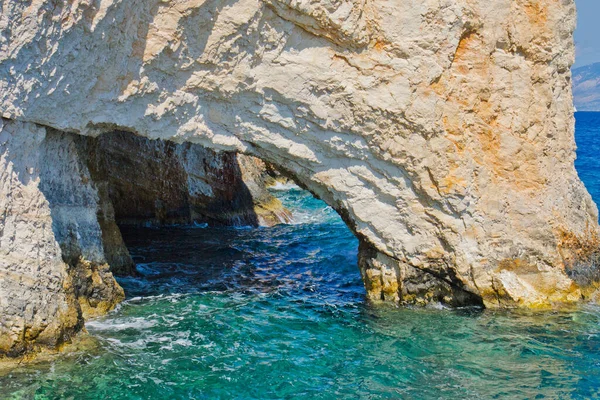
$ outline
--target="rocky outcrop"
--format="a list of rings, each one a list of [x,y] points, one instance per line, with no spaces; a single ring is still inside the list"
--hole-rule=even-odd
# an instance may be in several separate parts
[[[574,1],[543,0],[341,1],[330,3],[277,0],[198,1],[190,0],[111,0],[58,2],[38,0],[30,3],[8,0],[2,5],[0,51],[0,114],[5,118],[48,126],[89,137],[120,129],[149,138],[201,144],[214,149],[242,152],[272,163],[338,210],[361,241],[361,268],[370,299],[420,303],[432,301],[500,307],[543,307],[582,299],[581,287],[565,273],[567,254],[576,254],[563,239],[598,230],[596,208],[574,169],[575,148],[570,66],[573,61]]]
[[[133,263],[128,253],[118,264],[115,256],[106,258],[105,248],[113,255],[118,251],[125,252],[125,245],[119,233],[110,243],[105,243],[104,238],[112,234],[101,230],[115,224],[114,220],[107,220],[104,212],[109,206],[103,203],[98,191],[85,162],[86,156],[77,145],[77,138],[70,134],[63,133],[50,129],[46,129],[46,134],[39,148],[39,189],[49,204],[52,220],[52,230],[55,239],[60,246],[62,259],[67,265],[72,287],[84,318],[103,314],[110,310],[124,298],[124,292],[114,279],[108,263],[108,258],[115,263],[115,269],[120,270],[132,268]]]
[[[260,226],[270,226],[282,223],[288,223],[293,221],[293,217],[290,211],[284,208],[280,200],[275,197],[266,189],[276,183],[280,176],[279,172],[271,166],[267,165],[261,160],[257,158],[241,154],[237,154],[236,159],[240,169],[242,179],[252,198],[254,211]]]
[[[78,157],[74,143],[64,135],[33,124],[0,120],[0,314],[2,318],[0,325],[0,354],[18,355],[41,346],[55,347],[62,344],[83,327],[84,314],[89,315],[108,310],[123,297],[123,292],[108,270],[104,257],[100,229],[96,217],[99,198],[84,166]]]
[[[107,312],[124,299],[123,291],[114,278],[113,273],[129,274],[134,266],[116,223],[156,224],[205,222],[227,224],[279,223],[278,215],[290,219],[289,212],[267,192],[262,181],[266,168],[262,162],[245,157],[246,168],[241,170],[235,154],[218,154],[197,145],[177,145],[135,137],[131,134],[118,132],[95,139],[62,132],[32,124],[3,120],[0,129],[2,157],[0,225],[0,315],[7,316],[0,325],[0,354],[17,355],[42,346],[57,347],[82,328],[84,320]],[[268,212],[261,211],[269,205],[274,205]],[[252,186],[252,190],[247,189],[244,179]]]

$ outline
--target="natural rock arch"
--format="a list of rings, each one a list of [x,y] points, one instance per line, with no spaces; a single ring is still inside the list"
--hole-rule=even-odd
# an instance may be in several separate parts
[[[564,238],[583,238],[597,231],[597,210],[575,171],[570,65],[573,61],[572,33],[576,19],[573,1],[492,0],[291,2],[284,0],[75,0],[66,2],[36,0],[30,3],[7,1],[2,6],[0,64],[0,111],[3,118],[27,123],[5,131],[5,135],[28,135],[40,125],[90,136],[117,128],[146,136],[250,154],[283,167],[302,184],[339,211],[361,239],[361,264],[370,298],[421,303],[435,300],[458,304],[481,302],[487,306],[546,306],[554,302],[577,301],[583,292],[565,273],[565,262],[572,259]]]

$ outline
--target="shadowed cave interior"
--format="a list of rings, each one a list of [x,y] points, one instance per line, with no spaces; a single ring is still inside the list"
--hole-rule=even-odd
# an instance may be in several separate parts
[[[290,178],[283,175],[273,166],[254,157],[227,152],[219,153],[195,144],[150,140],[125,131],[112,131],[93,138],[70,134],[49,129],[45,142],[46,159],[54,161],[46,164],[41,172],[40,187],[50,205],[53,229],[61,250],[64,261],[69,265],[72,284],[82,309],[84,318],[98,316],[110,310],[124,298],[124,293],[114,279],[113,274],[124,277],[140,275],[128,248],[130,241],[140,246],[140,235],[165,245],[164,235],[174,238],[183,233],[178,227],[212,227],[205,233],[195,230],[197,249],[191,249],[187,256],[194,259],[211,257],[211,247],[215,242],[210,232],[224,227],[268,227],[282,223],[293,223],[293,216],[267,188],[274,185],[295,186]],[[181,254],[174,255],[171,249],[163,247],[164,257],[182,259]],[[220,250],[229,246],[227,236],[218,236]],[[231,255],[233,264],[237,253],[234,249],[226,249]],[[204,247],[202,240],[209,242]]]
[[[129,240],[135,240],[140,228],[154,228],[152,235],[175,235],[179,233],[165,229],[172,226],[249,227],[268,226],[293,222],[293,216],[266,187],[274,184],[293,181],[273,166],[254,157],[227,152],[216,152],[196,144],[152,140],[122,131],[111,131],[95,137],[86,137],[48,129],[42,148],[42,159],[47,160],[40,170],[40,188],[50,206],[54,235],[61,249],[62,257],[69,267],[70,285],[81,308],[81,320],[107,313],[126,297],[113,275],[136,275],[136,268],[122,233],[126,232]],[[353,229],[351,217],[335,206],[334,218],[341,219],[358,240],[357,250],[349,262],[362,278],[368,301],[411,304],[442,303],[457,306],[482,306],[481,298],[455,284],[455,279],[401,264],[377,251]],[[203,256],[192,251],[193,257]],[[168,255],[170,249],[162,249]]]

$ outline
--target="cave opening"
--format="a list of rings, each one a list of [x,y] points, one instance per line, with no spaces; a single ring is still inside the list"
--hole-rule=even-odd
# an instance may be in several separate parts
[[[39,168],[22,167],[39,173],[39,193],[48,204],[53,235],[68,276],[63,285],[67,302],[72,295],[81,309],[74,330],[91,318],[104,315],[128,297],[221,290],[226,293],[288,291],[298,294],[314,293],[322,298],[339,297],[353,304],[369,301],[397,304],[425,304],[432,301],[454,305],[481,305],[480,299],[439,272],[419,269],[377,250],[354,224],[357,219],[345,208],[343,196],[335,199],[328,193],[312,193],[315,185],[305,182],[293,183],[287,170],[251,156],[229,152],[217,152],[198,144],[153,140],[124,131],[108,130],[95,138],[44,128],[37,143]],[[300,187],[310,186],[311,192]]]
[[[357,262],[358,240],[335,210],[302,188],[272,165],[254,157],[228,152],[216,152],[196,144],[152,140],[122,131],[112,131],[94,138],[74,137],[78,149],[85,154],[86,165],[99,197],[98,217],[106,261],[128,299],[152,296],[173,296],[216,291],[237,294],[241,293],[266,295],[283,293],[304,301],[362,301],[365,292]],[[79,288],[85,288],[80,299],[85,318],[100,315],[106,310],[94,310],[94,304],[102,305],[101,296],[114,296],[114,290],[105,290],[99,284],[95,289],[93,275],[90,284],[90,272],[77,272]],[[81,252],[67,249],[62,253],[81,256]]]
[[[11,299],[10,318],[0,329],[7,333],[0,342],[0,353],[15,357],[45,346],[54,349],[70,342],[86,326],[91,333],[102,320],[117,318],[141,297],[152,304],[152,298],[174,299],[179,296],[212,297],[215,301],[239,306],[240,296],[258,307],[263,299],[284,299],[287,305],[318,304],[323,308],[351,305],[350,311],[365,300],[364,274],[358,266],[359,238],[348,224],[349,219],[260,159],[230,152],[217,152],[196,144],[152,140],[129,132],[110,130],[96,136],[86,136],[29,123],[1,119],[2,184],[0,190],[4,194],[2,239],[11,256],[0,259],[2,267],[28,278],[23,280],[0,280]],[[164,301],[155,314],[165,315],[171,312]],[[141,315],[136,321],[143,327],[147,318]],[[142,307],[132,312],[142,314],[149,309]]]
[[[267,190],[268,182],[287,185],[268,163],[245,155],[214,151],[195,144],[153,140],[130,133],[108,129],[97,136],[85,136],[34,124],[3,120],[2,145],[5,187],[11,195],[6,197],[4,236],[10,253],[18,256],[3,259],[5,269],[36,277],[25,282],[9,279],[7,293],[16,293],[11,310],[32,308],[31,304],[50,304],[33,323],[17,312],[8,326],[15,326],[1,350],[10,355],[24,354],[40,343],[54,349],[76,335],[90,320],[108,313],[128,298],[218,291],[232,298],[241,294],[282,296],[294,301],[357,306],[367,300],[397,304],[426,304],[434,301],[452,305],[482,304],[479,296],[464,288],[445,270],[420,269],[374,245],[370,228],[361,217],[376,207],[357,198],[349,199],[346,190],[358,183],[356,179],[347,180],[346,168],[327,169],[327,174],[301,172],[298,164],[281,165],[281,159],[267,153],[251,151],[267,160],[278,159],[278,165],[307,181],[299,182],[331,207],[296,187],[288,191]],[[294,211],[309,215],[310,223],[294,221]],[[348,200],[364,205],[359,216]],[[38,285],[37,278],[47,287],[42,291],[26,289]],[[155,256],[175,257],[169,261],[150,258]],[[370,191],[358,191],[357,196],[372,196]],[[30,339],[24,339],[20,331],[31,332]],[[270,229],[240,229],[264,225]],[[51,319],[56,325],[46,325]]]

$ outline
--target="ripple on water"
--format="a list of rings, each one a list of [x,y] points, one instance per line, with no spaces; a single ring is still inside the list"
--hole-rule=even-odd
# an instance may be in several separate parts
[[[441,308],[411,309],[367,306],[357,266],[357,241],[332,209],[295,187],[274,191],[294,213],[297,223],[270,228],[241,230],[205,227],[179,227],[124,231],[140,273],[138,277],[118,279],[129,297],[112,314],[87,323],[89,332],[100,340],[100,349],[64,354],[52,362],[22,366],[0,377],[0,398],[146,399],[281,398],[331,399],[450,398],[486,399],[495,398],[542,398],[557,399],[598,397],[600,378],[600,308],[588,305],[572,313],[499,312],[470,309],[450,310]]]

